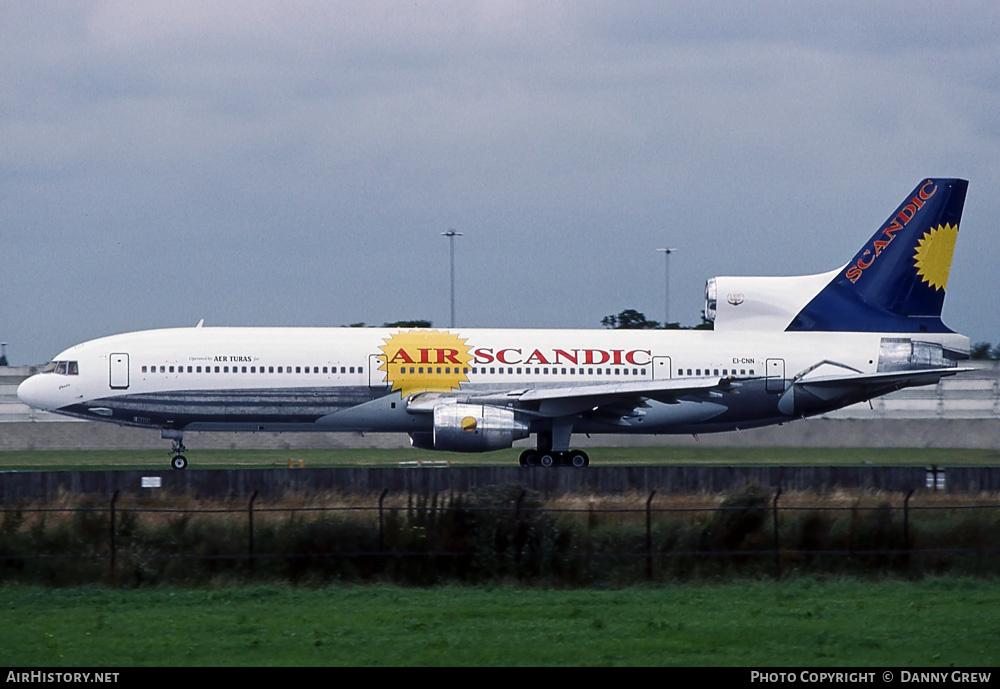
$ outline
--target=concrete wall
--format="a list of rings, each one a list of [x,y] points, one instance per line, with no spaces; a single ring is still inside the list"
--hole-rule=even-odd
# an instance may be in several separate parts
[[[975,371],[942,380],[937,386],[903,390],[872,401],[872,405],[856,405],[825,416],[767,428],[698,436],[642,436],[638,435],[574,436],[575,447],[653,446],[762,447],[891,447],[1000,449],[1000,361],[968,362]],[[53,414],[35,411],[20,403],[15,394],[18,383],[34,371],[31,367],[0,367],[0,451],[25,450],[120,449],[169,449],[170,443],[161,439],[158,431],[120,427],[109,424],[73,420]],[[266,433],[243,434],[239,433],[185,433],[185,443],[191,450],[208,449],[404,448],[410,445],[404,434]]]

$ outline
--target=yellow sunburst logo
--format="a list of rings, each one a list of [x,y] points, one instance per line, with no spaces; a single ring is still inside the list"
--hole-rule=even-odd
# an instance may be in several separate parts
[[[387,381],[391,382],[393,391],[399,390],[403,397],[417,392],[438,391],[448,391],[460,388],[461,383],[468,382],[467,371],[472,358],[469,347],[464,340],[449,332],[426,330],[413,330],[397,333],[384,340],[385,344],[379,348],[385,353],[379,370],[385,371]]]
[[[931,229],[920,239],[914,256],[915,266],[918,270],[918,275],[935,290],[946,289],[951,264],[958,231],[958,225],[945,224]]]

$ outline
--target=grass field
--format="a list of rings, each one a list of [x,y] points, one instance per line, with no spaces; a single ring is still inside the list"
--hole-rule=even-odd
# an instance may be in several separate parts
[[[758,581],[645,589],[556,591],[507,587],[411,589],[383,586],[309,589],[266,586],[207,590],[152,589],[147,590],[0,588],[0,666],[83,666],[106,669],[146,666],[545,666],[907,667],[995,667],[1000,661],[1000,587],[993,581],[953,579],[862,581],[801,579],[776,583]]]
[[[1000,463],[1000,450],[883,448],[762,448],[654,447],[608,448],[589,449],[593,466],[682,464],[687,465],[813,465],[942,466],[995,466]],[[447,461],[453,466],[516,466],[520,448],[484,454],[460,454],[412,450],[360,449],[326,449],[322,450],[192,450],[187,453],[191,468],[277,468],[303,464],[308,467],[353,466],[399,466],[401,462],[426,461]],[[0,470],[52,470],[169,469],[166,450],[121,450],[117,451],[0,451]]]

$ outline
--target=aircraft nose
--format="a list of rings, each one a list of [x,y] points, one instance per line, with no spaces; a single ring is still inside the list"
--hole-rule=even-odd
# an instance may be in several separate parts
[[[49,376],[37,374],[28,378],[21,383],[17,390],[17,397],[25,404],[36,409],[47,410],[52,410],[55,406],[52,397],[52,391],[48,380]]]

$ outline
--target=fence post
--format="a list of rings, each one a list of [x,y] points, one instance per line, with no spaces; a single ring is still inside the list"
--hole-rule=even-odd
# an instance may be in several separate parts
[[[254,568],[254,514],[253,510],[255,501],[258,496],[258,491],[255,490],[250,499],[248,506],[248,543],[249,557],[248,561],[251,574]]]
[[[652,579],[653,573],[653,559],[652,548],[651,525],[651,503],[657,491],[653,490],[648,497],[646,504],[646,566],[646,571],[647,579]]]
[[[904,562],[909,566],[910,556],[909,516],[909,502],[915,490],[911,488],[907,494],[904,503],[904,527],[903,538]]]
[[[772,508],[773,514],[773,528],[774,552],[775,579],[779,580],[781,575],[780,564],[780,546],[779,533],[778,510],[778,502],[779,498],[782,493],[782,487],[779,485],[773,500],[773,504]]]
[[[596,514],[595,516],[593,497],[588,504],[587,529],[586,563],[587,569],[587,577],[590,582],[593,577],[592,563],[593,547],[593,531],[595,524]]]
[[[116,490],[112,497],[110,505],[110,567],[109,574],[114,577],[116,561],[116,502],[120,495],[120,491]]]
[[[378,549],[380,554],[384,554],[385,547],[384,546],[384,500],[388,492],[388,488],[384,488],[379,497],[378,506],[379,532],[379,538]]]
[[[519,578],[521,567],[521,553],[524,543],[526,530],[522,522],[522,504],[526,494],[526,490],[522,487],[516,502],[515,509],[515,527],[513,536],[514,542],[515,573]]]

